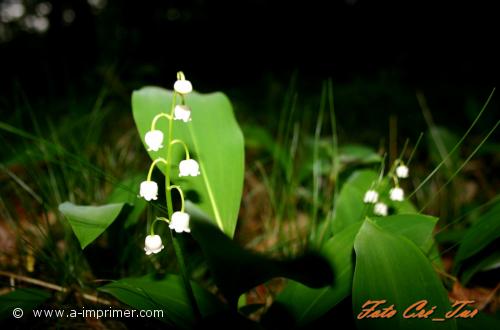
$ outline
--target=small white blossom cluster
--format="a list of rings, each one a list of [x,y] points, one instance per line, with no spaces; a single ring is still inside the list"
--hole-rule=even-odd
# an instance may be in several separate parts
[[[170,147],[177,142],[183,145],[186,153],[186,158],[179,163],[179,176],[196,176],[200,175],[200,167],[197,161],[189,158],[189,152],[185,143],[180,140],[168,141],[167,159],[157,158],[152,164],[147,179],[140,184],[140,197],[143,197],[146,201],[157,200],[158,196],[158,184],[151,180],[152,170],[157,163],[161,162],[169,167],[170,155]],[[146,236],[144,249],[147,255],[159,253],[164,247],[160,236],[154,234],[154,225],[156,221],[160,220],[168,222],[169,228],[177,233],[185,232],[190,233],[190,226],[189,228],[190,217],[188,213],[184,212],[184,197],[182,191],[179,186],[171,186],[166,188],[168,194],[173,187],[179,190],[181,197],[182,206],[181,210],[173,213],[170,220],[163,218],[157,218],[153,223],[151,229],[151,235]],[[162,113],[156,116],[153,120],[151,130],[146,133],[144,139],[149,151],[158,151],[163,148],[164,135],[162,131],[155,129],[156,122],[159,118],[164,117],[170,121],[177,120],[187,123],[191,121],[191,108],[185,104],[178,104],[173,107],[170,114]],[[180,72],[177,80],[174,85],[174,98],[176,93],[181,96],[184,103],[184,96],[192,91],[192,87],[191,82],[185,79],[183,74]]]
[[[169,224],[169,228],[177,233],[185,232],[190,233],[189,223],[190,219],[189,214],[181,211],[177,211],[172,214],[172,218]],[[147,255],[159,253],[164,247],[162,243],[161,237],[155,234],[146,236],[145,243],[145,247],[144,249]]]
[[[408,178],[409,174],[409,170],[408,167],[398,160],[397,162],[399,165],[395,168],[393,176],[395,186],[389,190],[389,196],[390,200],[400,202],[404,200],[404,190],[400,188],[398,183],[398,179]],[[380,216],[388,216],[388,205],[379,199],[380,198],[379,193],[374,189],[369,189],[365,194],[363,199],[364,203],[370,204],[374,204],[373,209],[373,214]]]

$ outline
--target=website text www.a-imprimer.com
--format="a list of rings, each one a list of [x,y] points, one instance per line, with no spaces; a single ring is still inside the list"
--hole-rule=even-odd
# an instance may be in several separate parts
[[[116,309],[111,307],[102,309],[88,309],[83,307],[80,309],[34,309],[30,311],[32,316],[35,318],[93,318],[97,319],[106,318],[164,318],[164,310],[143,310],[121,309]],[[11,314],[16,318],[21,318],[24,314],[26,317],[25,311],[20,308],[14,308]]]

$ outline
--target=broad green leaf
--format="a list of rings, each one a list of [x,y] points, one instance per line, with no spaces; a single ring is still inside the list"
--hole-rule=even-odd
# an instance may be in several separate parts
[[[146,174],[138,174],[130,177],[118,183],[115,187],[106,201],[108,204],[115,203],[126,203],[132,206],[132,208],[128,213],[124,224],[125,228],[127,228],[135,224],[139,219],[141,215],[144,211],[147,205],[147,201],[142,198],[138,197],[138,193],[141,181],[145,180]]]
[[[458,249],[455,259],[455,272],[459,269],[462,262],[478,253],[500,237],[500,204],[498,201],[490,210],[483,215],[478,220],[466,233]]]
[[[292,315],[297,326],[302,326],[318,318],[327,312],[351,293],[353,270],[354,272],[353,257],[353,248],[354,240],[363,222],[359,222],[351,225],[341,232],[335,235],[326,242],[322,248],[321,253],[328,261],[333,269],[334,277],[330,285],[325,287],[316,289],[308,287],[295,281],[289,281],[286,287],[277,297],[275,303],[284,306],[290,315]]]
[[[100,206],[81,206],[68,202],[59,205],[59,210],[68,220],[74,232],[80,243],[82,249],[83,249],[105,231],[108,226],[116,219],[122,210],[125,204],[123,203],[116,203]]]
[[[48,292],[43,290],[32,288],[19,288],[15,290],[4,295],[0,295],[0,320],[3,319],[10,318],[14,319],[12,315],[14,308],[21,308],[23,311],[25,316],[31,315],[32,310],[40,305],[48,299],[52,295]]]
[[[403,236],[391,233],[381,228],[368,218],[361,228],[356,238],[354,245],[356,256],[356,265],[353,284],[353,314],[357,318],[362,311],[362,306],[369,300],[386,300],[385,304],[379,308],[384,308],[394,304],[397,314],[390,318],[364,318],[357,321],[359,329],[456,329],[455,321],[451,319],[441,322],[433,322],[431,318],[442,318],[451,308],[446,291],[428,260],[419,248],[412,242]],[[435,312],[426,319],[404,318],[402,313],[413,304],[422,300],[428,301],[427,310],[436,305]]]
[[[232,237],[235,230],[243,186],[244,164],[244,142],[242,133],[235,119],[230,101],[223,93],[202,94],[194,92],[186,96],[186,104],[192,108],[192,121],[186,123],[177,119],[173,124],[173,138],[183,140],[188,146],[193,158],[199,161],[201,176],[177,178],[177,166],[173,166],[173,181],[180,182],[185,192],[192,190],[199,196],[199,207],[206,212],[223,232]],[[146,87],[134,92],[132,98],[133,115],[143,143],[146,132],[150,130],[153,117],[162,112],[170,112],[173,95],[171,91],[156,87]],[[157,128],[164,133],[165,139],[169,136],[167,119],[163,118],[158,121]],[[166,146],[157,152],[149,151],[150,158],[166,157]],[[177,164],[183,152],[182,147],[175,145],[174,149],[177,153],[173,164]],[[161,171],[165,170],[165,166],[160,166]]]
[[[333,235],[334,234],[338,233],[353,223],[360,222],[364,219],[368,206],[363,201],[364,195],[368,189],[372,187],[373,183],[377,180],[378,176],[376,172],[369,170],[355,171],[344,184],[337,199],[332,220],[331,222]]]
[[[200,246],[206,258],[216,284],[232,306],[236,308],[239,296],[254,287],[265,282],[274,277],[286,277],[300,282],[312,287],[322,287],[330,283],[333,277],[331,268],[324,258],[314,253],[309,253],[293,259],[281,260],[275,259],[243,249],[209,222],[200,210],[191,203],[187,203],[187,209],[191,216],[191,233]]]
[[[352,257],[354,240],[362,223],[358,222],[350,226],[328,240],[322,249],[321,254],[327,258],[334,271],[334,278],[333,285],[319,289],[313,289],[291,280],[283,291],[278,296],[276,301],[284,306],[294,317],[297,325],[302,326],[319,317],[332,308],[351,293],[353,269],[353,261]],[[433,242],[432,233],[437,219],[429,216],[414,214],[405,214],[376,218],[375,222],[389,232],[403,235],[412,241],[424,251],[429,250]]]
[[[178,328],[189,329],[194,327],[194,315],[188,298],[186,295],[184,285],[181,277],[176,275],[168,275],[163,278],[158,279],[153,276],[147,276],[136,278],[126,278],[113,282],[98,289],[101,291],[106,292],[112,295],[124,303],[136,309],[147,310],[163,310],[163,316],[157,318]],[[192,281],[191,283],[198,306],[203,317],[222,311],[224,308],[223,304],[213,295]]]
[[[402,235],[409,239],[417,246],[421,248],[424,253],[427,253],[430,249],[433,243],[433,238],[432,233],[437,220],[435,217],[417,214],[400,214],[384,217],[380,217],[374,218],[375,223],[385,230],[392,233]]]

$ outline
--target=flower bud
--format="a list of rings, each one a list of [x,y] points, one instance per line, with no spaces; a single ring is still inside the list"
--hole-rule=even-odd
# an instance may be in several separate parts
[[[189,106],[183,105],[176,105],[176,106],[174,109],[174,120],[181,120],[185,122],[191,121],[191,110]]]
[[[156,182],[152,181],[143,181],[140,186],[140,196],[144,198],[147,201],[155,200],[157,199],[158,191],[158,186]]]
[[[390,199],[394,201],[403,201],[404,199],[404,190],[398,187],[394,187],[396,188],[392,188],[389,193],[390,195]]]
[[[373,204],[377,202],[378,200],[379,195],[378,194],[375,190],[369,190],[365,193],[364,198],[364,203],[371,203]]]
[[[185,176],[196,176],[200,175],[199,166],[198,162],[196,160],[192,159],[186,159],[188,160],[184,160],[179,163],[179,175],[180,177]]]
[[[174,89],[177,93],[182,94],[187,94],[191,92],[193,88],[191,82],[187,80],[177,80],[174,84]]]
[[[189,222],[190,217],[188,213],[177,211],[172,214],[172,219],[169,225],[169,228],[176,231],[177,233],[186,232],[190,233]]]
[[[146,143],[148,147],[148,151],[157,151],[164,146],[162,144],[164,136],[162,132],[158,130],[151,130],[153,131],[148,131],[145,135],[145,143]]]
[[[147,255],[149,255],[153,253],[155,254],[161,251],[164,247],[162,243],[161,237],[158,235],[148,235],[145,240],[145,247],[144,249]]]
[[[404,165],[401,165],[396,168],[396,173],[397,177],[402,178],[408,178],[409,172],[409,171],[408,167]]]
[[[374,214],[381,216],[387,216],[388,212],[388,208],[386,204],[384,203],[380,202],[375,204],[373,212],[374,212]]]

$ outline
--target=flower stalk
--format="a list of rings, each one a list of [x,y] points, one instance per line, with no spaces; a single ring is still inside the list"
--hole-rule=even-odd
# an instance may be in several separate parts
[[[190,159],[190,156],[189,151],[187,146],[182,140],[176,139],[170,142],[171,145],[177,144],[181,144],[183,146],[185,153],[185,159],[188,160]]]
[[[171,185],[168,189],[170,192],[172,189],[176,189],[179,193],[181,198],[181,212],[183,212],[184,214],[185,208],[185,204],[184,195],[182,190],[179,186],[175,185]]]
[[[170,231],[174,249],[184,284],[187,296],[191,303],[196,320],[201,320],[201,315],[194,295],[185,264],[183,253],[177,238],[175,234]],[[171,109],[169,121],[169,125],[167,155],[166,159],[168,165],[171,163],[172,149],[174,139],[173,138],[173,117],[176,104],[176,96],[178,92],[174,91],[172,99]],[[170,181],[171,170],[171,166],[166,166],[165,176],[166,198],[168,216],[171,220],[173,213],[173,207],[171,193],[171,179]],[[181,72],[177,75],[182,77],[185,82],[184,74]],[[181,193],[182,207],[184,207],[184,198]]]
[[[192,86],[190,81],[186,80],[183,73],[179,72],[177,75],[178,80],[174,83],[174,89],[170,111],[170,113],[160,113],[153,118],[150,131],[146,133],[144,141],[148,147],[148,151],[158,151],[164,147],[164,135],[160,130],[156,130],[157,121],[161,118],[166,118],[168,121],[168,136],[165,142],[166,150],[165,158],[159,157],[153,161],[148,171],[147,180],[141,183],[141,190],[140,195],[148,201],[157,199],[158,189],[157,183],[151,180],[153,170],[158,163],[165,163],[165,190],[167,209],[167,217],[157,217],[151,225],[150,234],[146,237],[145,244],[146,255],[159,253],[163,249],[163,245],[160,236],[154,234],[154,226],[159,221],[165,222],[169,225],[170,233],[174,249],[183,281],[187,296],[193,309],[193,313],[197,321],[201,320],[201,315],[191,285],[179,239],[178,234],[185,232],[190,234],[189,221],[189,214],[185,213],[185,203],[183,191],[180,186],[171,184],[172,147],[176,144],[180,144],[184,147],[185,159],[179,163],[179,176],[196,176],[200,174],[199,170],[199,166],[196,160],[190,158],[189,149],[185,142],[179,139],[174,139],[173,128],[173,120],[180,120],[187,124],[191,121],[191,109],[185,105],[185,95],[192,91]],[[173,188],[179,192],[181,200],[181,210],[174,212],[172,197],[172,192]],[[177,97],[181,96],[181,105],[177,105]]]

